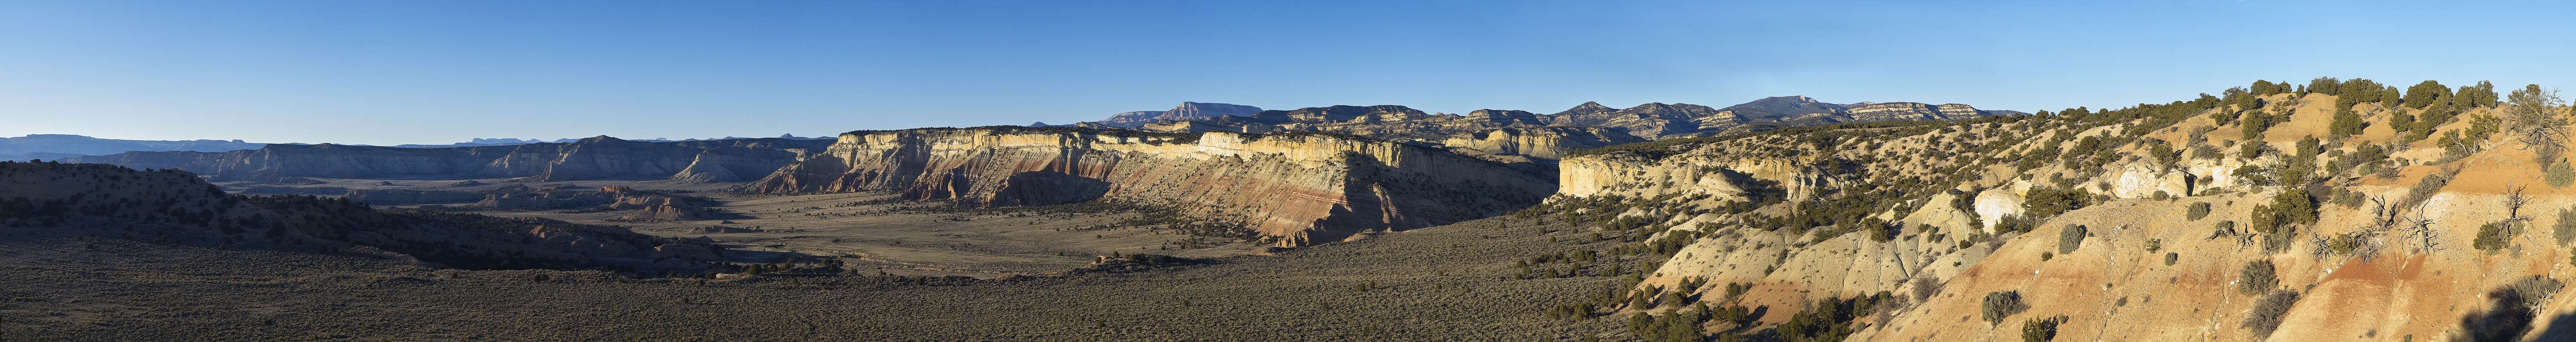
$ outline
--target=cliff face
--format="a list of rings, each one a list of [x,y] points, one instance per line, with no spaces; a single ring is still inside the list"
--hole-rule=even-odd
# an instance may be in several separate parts
[[[1490,130],[1482,133],[1460,134],[1443,141],[1444,145],[1500,155],[1517,155],[1546,159],[1557,159],[1574,150],[1596,148],[1620,144],[1640,142],[1644,140],[1620,132],[1602,128],[1558,127],[1537,128],[1506,128]]]
[[[679,179],[699,181],[746,181],[793,160],[796,150],[821,148],[827,141],[766,138],[709,141],[657,142],[628,141],[603,136],[567,143],[543,143],[519,145],[445,148],[405,148],[335,145],[269,145],[261,149],[224,152],[133,152],[71,160],[78,162],[107,163],[137,168],[178,169],[210,175],[215,181],[271,181],[291,177],[387,179],[446,179],[524,177],[537,181],[601,179]]]
[[[1888,121],[1911,120],[1951,120],[1969,118],[1984,114],[1971,106],[1960,104],[1950,104],[1936,105],[1908,102],[1889,102],[1850,107],[1847,114],[1850,121]]]
[[[892,190],[911,200],[952,200],[971,206],[1045,205],[1106,199],[1160,205],[1199,216],[1238,222],[1261,234],[1281,238],[1279,245],[1292,246],[1337,241],[1365,231],[1410,229],[1494,215],[1536,202],[1553,189],[1547,179],[1498,163],[1416,145],[1320,135],[1252,135],[1218,132],[1196,135],[1135,135],[1073,130],[1007,130],[977,129],[929,129],[847,134],[823,153],[810,156],[746,187],[760,193],[799,193]]]

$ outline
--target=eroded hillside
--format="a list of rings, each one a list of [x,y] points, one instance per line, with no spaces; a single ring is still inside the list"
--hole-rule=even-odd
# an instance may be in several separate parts
[[[2267,82],[2189,101],[1962,121],[1829,125],[1748,135],[1660,141],[1593,150],[1563,160],[1559,196],[1523,216],[1551,215],[1594,226],[1603,238],[1632,242],[1604,253],[1660,258],[1650,269],[1627,274],[1627,289],[1564,310],[1628,319],[1633,336],[1647,339],[1780,337],[1901,341],[2003,340],[2026,336],[2074,340],[2554,340],[2576,331],[2553,328],[2575,299],[2563,294],[2576,227],[2576,174],[2555,139],[2569,113],[2537,88],[2500,99],[2490,85],[2453,89],[2435,84],[2403,91],[2366,80],[2321,79],[2304,86]],[[1546,260],[1585,270],[1606,267],[1592,262]]]

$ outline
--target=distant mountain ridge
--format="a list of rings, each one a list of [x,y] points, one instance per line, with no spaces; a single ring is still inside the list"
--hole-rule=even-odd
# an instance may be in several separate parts
[[[26,136],[11,138],[0,138],[0,160],[19,160],[38,159],[51,160],[84,156],[100,156],[131,152],[220,152],[261,149],[271,143],[253,143],[238,139],[230,140],[140,140],[110,139],[68,134],[31,134]],[[405,144],[384,147],[423,148],[505,146],[541,143],[570,143],[578,139],[566,138],[549,141],[533,139],[497,138],[475,138],[465,142],[446,144]],[[703,141],[755,139],[756,138],[730,137],[702,139],[695,138],[678,140],[662,139],[637,139],[633,141],[660,142]],[[776,138],[795,140],[830,140],[834,137],[798,137],[791,134],[786,134]],[[313,145],[305,143],[277,143],[285,145]],[[341,144],[347,146],[371,146],[375,145]]]
[[[161,151],[64,158],[64,162],[115,164],[140,169],[180,169],[208,176],[214,181],[274,181],[291,177],[405,179],[523,178],[536,181],[607,179],[649,180],[662,179],[702,182],[748,181],[764,176],[808,151],[815,151],[832,144],[834,140],[763,138],[657,142],[600,136],[559,143],[553,142],[514,145],[429,148],[409,148],[328,144],[270,144],[258,149],[221,152]]]
[[[26,136],[11,138],[0,138],[0,160],[51,159],[77,155],[100,155],[120,153],[130,151],[181,151],[218,152],[261,148],[267,144],[245,142],[241,140],[186,140],[174,141],[107,139],[67,134],[32,134]]]
[[[1572,149],[1591,148],[1623,142],[1747,133],[1793,127],[1852,122],[1939,120],[1954,120],[1985,116],[2026,114],[2018,111],[1986,111],[1963,104],[1932,104],[1912,102],[1865,102],[1842,104],[1823,102],[1807,96],[1775,96],[1721,108],[1685,103],[1646,103],[1622,109],[1589,101],[1553,114],[1537,114],[1528,111],[1485,109],[1463,114],[1429,113],[1399,105],[1352,106],[1342,105],[1232,114],[1189,109],[1211,107],[1189,101],[1172,111],[1119,113],[1107,120],[1066,125],[1036,125],[1190,133],[1219,131],[1245,133],[1332,132],[1387,139],[1432,142],[1470,142],[1471,149],[1499,155],[1515,155],[1546,159]]]
[[[444,144],[408,144],[388,146],[386,147],[413,148],[474,147],[481,146],[505,146],[541,143],[570,143],[580,140],[572,138],[562,138],[549,141],[536,139],[498,138],[472,138],[467,142]],[[737,140],[742,139],[758,139],[755,138],[727,136],[720,138],[694,138],[674,140],[665,138],[641,139],[624,139],[631,141],[659,142],[702,141]],[[834,138],[826,137],[798,137],[791,134],[783,134],[777,139],[806,140],[828,140]],[[370,145],[351,145],[355,146],[372,146]]]
[[[1204,119],[1226,116],[1245,116],[1260,112],[1261,108],[1251,106],[1217,103],[1183,102],[1171,109],[1162,111],[1141,111],[1117,113],[1106,119],[1087,123],[1105,126],[1123,128],[1134,128],[1160,121],[1184,121]],[[1032,126],[1049,126],[1040,121]]]

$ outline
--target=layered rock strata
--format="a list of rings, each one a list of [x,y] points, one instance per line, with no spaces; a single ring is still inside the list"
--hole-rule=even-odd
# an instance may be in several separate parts
[[[1238,222],[1263,235],[1279,238],[1277,245],[1294,246],[1341,240],[1362,232],[1410,229],[1488,216],[1533,204],[1554,189],[1547,178],[1499,163],[1419,145],[1322,134],[1256,135],[1220,132],[1197,134],[1145,134],[1110,131],[990,127],[963,129],[924,129],[846,134],[824,152],[806,158],[744,188],[749,191],[778,194],[890,190],[914,200],[951,200],[970,206],[1042,205],[1100,200],[1116,200],[1164,206],[1198,216]]]

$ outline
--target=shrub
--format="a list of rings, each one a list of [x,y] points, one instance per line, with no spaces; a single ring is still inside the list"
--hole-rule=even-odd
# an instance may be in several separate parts
[[[1913,280],[1913,292],[1918,302],[1927,301],[1933,296],[1938,294],[1941,289],[1942,285],[1939,281],[1934,279],[1932,275],[1926,274]]]
[[[2499,250],[2509,244],[2510,235],[2506,228],[2511,223],[2488,223],[2481,225],[2473,241],[2473,247],[2480,250],[2489,251]]]
[[[2080,225],[2068,225],[2061,229],[2060,240],[2058,246],[2059,254],[2070,253],[2080,248],[2087,234],[2087,227]]]
[[[2030,216],[2007,216],[2000,218],[1995,228],[1995,233],[1999,235],[2030,231],[2036,227],[2035,219]]]
[[[2165,265],[2170,266],[2175,265],[2179,259],[2178,253],[2168,252],[2164,257],[2164,261]]]
[[[2279,228],[2293,224],[2315,224],[2318,219],[2317,207],[2314,200],[2301,191],[2285,190],[2274,195],[2269,205],[2258,205],[2251,217],[2252,229],[2265,234],[2281,233]]]
[[[2054,253],[2050,252],[2042,252],[2040,255],[2040,261],[2048,261],[2054,258]]]
[[[2028,305],[2022,301],[2021,295],[2014,291],[1991,292],[1983,299],[1981,312],[1984,319],[1992,324],[1999,324],[2005,318],[2028,309]]]
[[[2540,275],[2535,275],[2518,280],[2508,287],[2527,302],[2544,302],[2565,287],[2564,283],[2551,278]]]
[[[2051,217],[2067,211],[2078,209],[2088,205],[2091,198],[2089,194],[2079,189],[2032,188],[2026,193],[2025,211],[2023,216],[2037,218]]]
[[[2559,244],[2564,245],[2572,242],[2576,242],[2576,208],[2561,209],[2558,215],[2557,221],[2553,223],[2553,237]]]
[[[2282,318],[2301,296],[2297,293],[2285,290],[2270,291],[2271,292],[2256,302],[2243,321],[2244,326],[2253,330],[2256,340],[2264,340],[2278,328]]]
[[[2545,182],[2551,186],[2561,188],[2571,185],[2576,185],[2576,166],[2571,166],[2569,162],[2563,160],[2552,164],[2545,169],[2543,174]]]
[[[2026,320],[2022,329],[2022,337],[2024,342],[2039,342],[2052,341],[2057,334],[2058,326],[2068,318],[2063,314],[2052,318]]]
[[[2145,242],[2145,246],[2148,251],[2151,252],[2159,251],[2161,248],[2161,239],[2151,239]]]
[[[2257,260],[2246,264],[2240,274],[2240,292],[2250,295],[2263,293],[2272,290],[2278,286],[2279,280],[2276,275],[2274,264],[2268,260]]]
[[[2187,215],[2187,219],[2196,221],[2205,218],[2212,210],[2212,204],[2204,202],[2190,204]]]

